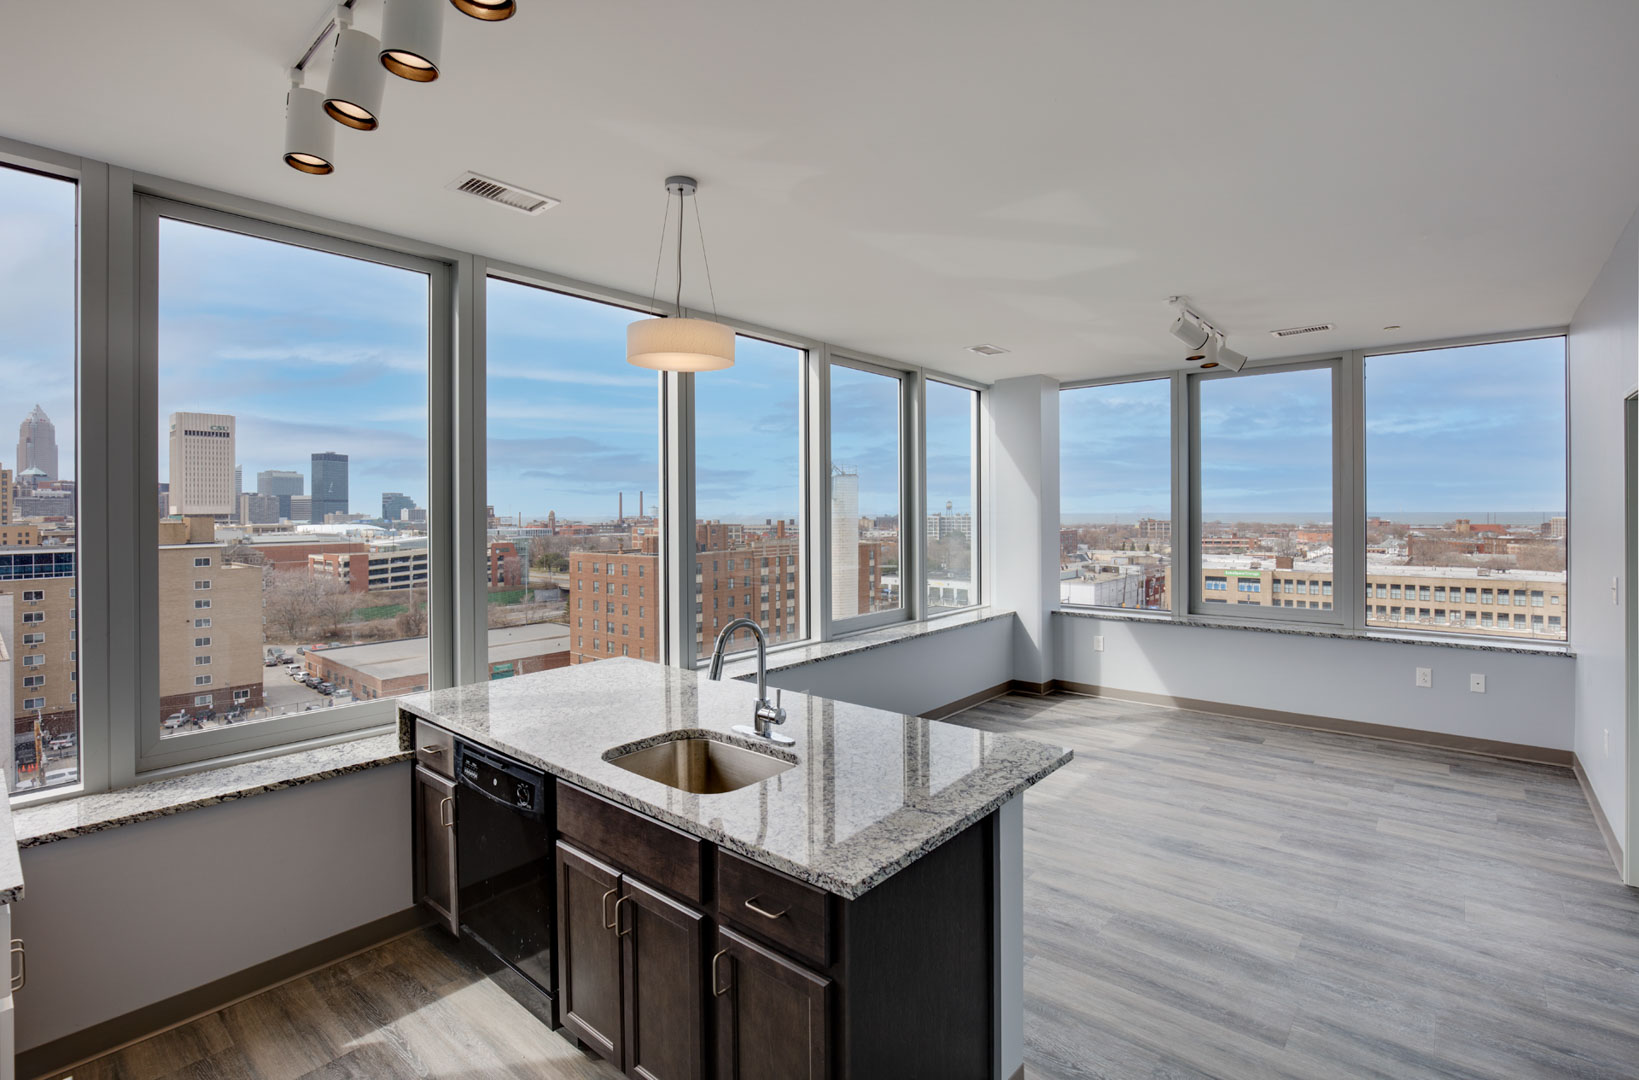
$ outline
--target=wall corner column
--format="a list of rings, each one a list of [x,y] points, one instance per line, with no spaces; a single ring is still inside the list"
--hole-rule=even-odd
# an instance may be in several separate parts
[[[988,391],[985,418],[989,480],[986,513],[985,569],[989,602],[993,607],[1015,611],[1017,619],[1013,650],[1014,679],[1039,685],[1053,679],[1052,614],[1059,601],[1059,382],[1046,376],[1033,375],[998,381]]]

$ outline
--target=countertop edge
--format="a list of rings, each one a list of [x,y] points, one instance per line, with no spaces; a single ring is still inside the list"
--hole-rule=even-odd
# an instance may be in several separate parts
[[[401,746],[413,746],[410,728],[404,721],[406,714],[446,728],[458,736],[523,761],[556,777],[662,823],[849,900],[856,899],[988,815],[1073,760],[1074,750],[1059,746],[1060,754],[1051,762],[1023,776],[979,806],[933,832],[925,841],[858,881],[850,881],[794,863],[778,855],[715,832],[652,803],[526,753],[490,737],[475,734],[415,703],[399,702]]]
[[[52,808],[61,808],[62,802],[43,803],[16,811],[16,817],[22,819],[16,838],[18,850],[23,850],[77,837],[91,835],[129,825],[282,790],[409,760],[413,755],[403,749],[339,765],[330,765],[270,780],[250,782],[205,794],[161,802],[124,812],[111,812],[107,816],[65,827],[47,828],[32,833],[27,827],[27,820],[37,809],[42,817]],[[79,797],[87,800],[140,792],[142,784],[134,787]],[[205,770],[189,775],[208,780],[213,771]]]
[[[814,642],[784,652],[774,651],[767,656],[766,671],[771,674],[856,655],[873,650],[1014,616],[1012,610],[994,610],[987,607],[913,622],[891,624],[824,642]],[[737,655],[726,664],[727,676],[742,681],[755,675],[754,657]]]
[[[24,895],[24,876],[22,872],[20,857],[20,848],[16,840],[14,813],[7,798],[0,801],[5,803],[4,809],[0,811],[0,905],[9,905],[22,899]]]

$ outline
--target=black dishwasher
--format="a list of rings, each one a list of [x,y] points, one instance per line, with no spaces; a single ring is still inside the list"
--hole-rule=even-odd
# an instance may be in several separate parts
[[[462,935],[528,981],[528,988],[548,998],[544,1004],[555,1021],[556,974],[552,842],[552,784],[547,774],[483,747],[458,741],[456,749],[457,788],[456,803],[459,912]]]

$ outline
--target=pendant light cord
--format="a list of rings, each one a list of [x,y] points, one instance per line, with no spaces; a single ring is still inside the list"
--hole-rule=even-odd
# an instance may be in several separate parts
[[[685,197],[684,192],[680,189],[678,193],[679,203],[679,223],[678,227],[679,237],[677,244],[676,261],[676,270],[677,274],[675,307],[678,317],[683,317],[683,310],[681,304],[681,293],[683,281],[683,261],[682,252],[684,217],[685,215],[683,201]]]
[[[715,320],[718,316],[717,308],[709,263],[709,259],[703,233],[703,227],[700,217],[698,193],[696,193],[695,200],[697,231],[703,261],[708,284],[708,291],[712,307],[712,313]]]
[[[658,280],[663,260],[664,245],[669,217],[670,198],[668,194],[665,204],[665,209],[657,252],[656,266],[651,291],[651,307],[656,305],[658,292]]]

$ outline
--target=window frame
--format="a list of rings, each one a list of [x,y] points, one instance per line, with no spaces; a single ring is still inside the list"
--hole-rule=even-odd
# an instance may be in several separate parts
[[[921,493],[919,529],[922,571],[919,577],[920,619],[931,620],[962,614],[983,606],[983,497],[987,494],[984,482],[983,427],[985,396],[988,389],[984,384],[924,370],[921,374],[920,445],[916,456],[917,490]],[[929,383],[938,383],[973,393],[970,423],[970,469],[969,502],[971,510],[971,538],[969,603],[934,609],[927,599],[929,574],[926,555],[926,527],[929,508],[927,502],[927,425],[926,392]]]
[[[451,507],[447,487],[439,483],[442,462],[448,460],[443,434],[449,418],[440,415],[446,397],[437,390],[454,382],[450,264],[311,230],[141,192],[136,197],[138,362],[135,472],[157,477],[160,422],[158,411],[160,222],[170,220],[423,274],[427,277],[428,361],[426,387],[428,406],[427,454],[429,518],[428,645],[430,685],[451,686],[453,564],[449,541]],[[159,558],[157,544],[142,544],[138,559],[138,707],[123,717],[136,751],[135,772],[143,774],[220,758],[378,728],[396,722],[396,709],[389,699],[269,718],[258,722],[192,732],[180,737],[165,738],[160,707]],[[137,500],[138,536],[157,536],[160,515],[155,500]]]

